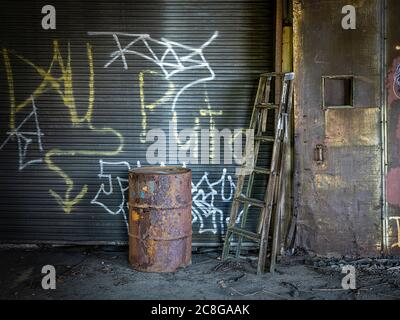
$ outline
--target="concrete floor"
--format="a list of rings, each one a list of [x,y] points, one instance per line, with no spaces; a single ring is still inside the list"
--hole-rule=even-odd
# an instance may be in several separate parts
[[[316,267],[312,259],[306,256],[285,257],[278,266],[277,271],[274,275],[268,274],[259,277],[255,274],[256,264],[255,260],[228,261],[221,264],[218,251],[193,254],[192,265],[175,273],[158,274],[137,272],[130,267],[127,260],[127,247],[84,247],[80,246],[32,249],[0,248],[0,299],[171,299],[224,299],[307,300],[324,299],[359,300],[370,299],[400,299],[399,275],[386,272],[357,272],[357,290],[341,290],[341,281],[344,275],[330,266]],[[41,267],[49,264],[55,266],[57,274],[56,290],[43,290],[41,286]]]

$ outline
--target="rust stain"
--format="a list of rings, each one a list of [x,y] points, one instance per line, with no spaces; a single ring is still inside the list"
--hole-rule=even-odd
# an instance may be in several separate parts
[[[155,256],[156,251],[155,250],[155,245],[154,240],[148,240],[147,254],[150,261],[153,261]]]
[[[329,190],[338,189],[344,186],[345,184],[341,176],[336,175],[324,174],[316,174],[315,177],[315,183],[317,188],[320,189],[325,190]]]
[[[378,126],[380,114],[378,108],[355,108],[353,109],[330,109],[325,112],[325,121],[326,127],[325,134],[326,144],[337,147],[352,146],[374,146],[379,145],[379,137]]]
[[[141,217],[136,211],[132,210],[131,213],[131,220],[134,221],[138,221],[142,218]]]

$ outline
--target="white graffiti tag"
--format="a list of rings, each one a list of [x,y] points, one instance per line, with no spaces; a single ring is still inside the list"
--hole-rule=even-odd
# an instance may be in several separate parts
[[[394,72],[393,90],[394,93],[397,98],[400,99],[400,65],[399,63],[396,67],[395,74]]]
[[[397,238],[396,242],[392,245],[392,249],[393,248],[397,247],[400,248],[400,217],[391,217],[390,220],[395,220],[396,222],[397,234]]]
[[[215,205],[216,198],[219,196],[223,202],[227,202],[231,201],[236,187],[230,175],[227,176],[227,171],[224,169],[221,177],[218,181],[211,183],[208,177],[209,175],[206,171],[197,184],[192,184],[192,224],[197,222],[200,224],[199,231],[200,234],[210,232],[214,234],[218,234],[218,225],[220,228],[220,232],[224,234],[225,223],[224,216],[224,212]],[[206,228],[205,224],[205,220],[211,219],[211,224],[212,228]],[[229,191],[228,196],[225,195],[226,179],[229,184]]]
[[[128,162],[124,161],[118,162],[110,162],[99,160],[100,168],[100,172],[97,176],[101,179],[107,179],[107,183],[102,183],[96,195],[90,203],[99,205],[105,209],[109,214],[115,215],[122,214],[126,225],[128,228],[128,222],[126,213],[125,208],[127,208],[127,203],[125,195],[129,187],[128,184],[128,179],[121,177],[114,173],[118,168],[118,172],[122,172],[125,173],[130,170],[130,166]],[[119,201],[117,206],[113,206],[105,203],[107,199],[111,199],[115,197],[114,192],[115,188],[116,190]],[[123,172],[121,168],[124,168]]]
[[[220,233],[224,233],[225,225],[229,221],[229,217],[224,220],[224,212],[216,204],[217,200],[224,202],[230,202],[234,195],[236,187],[231,176],[227,175],[227,171],[224,167],[221,177],[216,181],[212,183],[209,179],[209,175],[206,171],[196,184],[192,183],[192,224],[199,223],[199,234],[210,232],[214,234]],[[95,197],[90,203],[100,205],[108,213],[113,215],[122,214],[128,228],[128,220],[125,208],[128,208],[127,200],[125,195],[128,188],[128,180],[119,176],[125,176],[130,167],[129,163],[125,161],[117,162],[107,162],[99,159],[100,167],[100,172],[97,176],[101,179],[107,179],[107,183],[102,183]],[[119,199],[118,205],[113,207],[112,204],[106,204],[107,200],[111,203],[116,195],[113,194],[117,188]],[[137,161],[137,167],[141,167],[140,161]],[[240,213],[237,222],[240,220],[241,212]]]
[[[218,36],[217,30],[208,40],[199,47],[193,47],[163,38],[160,40],[152,39],[149,34],[135,34],[116,32],[88,32],[89,35],[111,35],[114,39],[118,49],[110,54],[111,59],[103,67],[108,68],[112,63],[121,58],[125,71],[128,67],[127,55],[137,55],[154,63],[161,69],[165,76],[165,79],[168,80],[176,74],[190,70],[208,70],[208,75],[187,84],[176,93],[172,105],[172,112],[174,112],[178,100],[181,94],[187,89],[200,83],[213,80],[215,78],[215,74],[204,56],[203,50]],[[122,48],[121,40],[130,39],[127,45]]]
[[[26,161],[29,146],[33,144],[33,137],[36,137],[37,141],[37,145],[39,152],[44,152],[41,139],[42,139],[43,134],[40,129],[35,102],[33,97],[31,97],[32,103],[32,112],[20,123],[18,127],[11,131],[7,132],[8,137],[4,141],[0,147],[1,151],[5,146],[11,139],[15,138],[17,139],[19,156],[19,170],[21,171],[26,168],[26,167],[35,163],[39,163],[43,161],[43,158],[34,159],[29,161]],[[30,124],[33,125],[34,131],[30,128],[26,132],[25,128]]]

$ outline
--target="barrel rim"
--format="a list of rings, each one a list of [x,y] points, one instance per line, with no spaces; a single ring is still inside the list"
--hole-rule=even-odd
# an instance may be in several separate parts
[[[191,172],[191,169],[182,167],[174,166],[166,166],[162,167],[156,166],[146,166],[142,167],[136,168],[129,170],[129,174],[130,173],[137,175],[171,175],[182,174]]]

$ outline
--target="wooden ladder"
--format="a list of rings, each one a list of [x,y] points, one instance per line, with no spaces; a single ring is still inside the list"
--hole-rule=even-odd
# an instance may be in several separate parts
[[[250,128],[254,133],[254,143],[249,145],[249,136],[246,142],[246,159],[250,159],[241,166],[234,198],[231,209],[230,218],[225,238],[222,256],[222,260],[226,260],[229,256],[233,235],[237,235],[236,258],[240,257],[243,238],[257,242],[259,246],[259,255],[257,273],[261,274],[266,271],[267,255],[269,244],[269,234],[272,230],[272,238],[269,270],[274,273],[279,240],[280,215],[283,199],[280,198],[280,191],[282,187],[285,159],[285,150],[289,139],[288,134],[292,104],[294,73],[267,73],[260,76],[257,93],[250,123]],[[251,197],[253,189],[255,174],[269,175],[268,184],[264,196],[264,200],[259,200]],[[257,164],[261,143],[273,143],[271,163],[269,168],[257,167]],[[250,206],[261,208],[256,233],[245,229]],[[275,110],[275,117],[274,136],[268,136],[264,134],[267,130],[268,111]],[[271,86],[273,79],[280,92],[278,99],[279,103],[270,103],[271,97]],[[241,204],[243,204],[243,212],[241,218],[240,227],[236,227]],[[248,175],[246,194],[242,193]],[[271,229],[271,221],[274,223]]]

